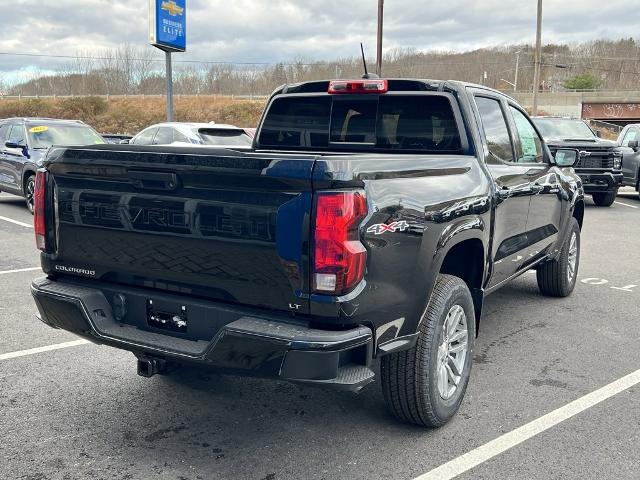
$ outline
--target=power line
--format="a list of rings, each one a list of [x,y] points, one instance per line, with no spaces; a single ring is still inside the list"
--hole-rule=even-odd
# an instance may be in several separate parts
[[[195,60],[176,60],[175,63],[196,64],[223,65],[266,66],[279,64],[285,66],[319,66],[338,63],[344,63],[337,60],[329,61],[318,61],[309,63],[305,62],[281,62],[283,61],[267,62],[227,61]],[[26,52],[0,52],[1,56],[10,56],[40,58],[49,58],[79,60],[96,60],[111,61],[123,59],[122,56],[69,55],[51,54],[42,54]],[[453,61],[439,60],[439,61],[411,65],[417,67],[421,66],[478,65],[483,65],[487,66],[504,64],[504,61],[485,62],[481,61]],[[618,61],[631,61],[640,62],[640,57],[603,57],[590,56],[581,58],[586,61],[593,60]],[[138,58],[134,57],[128,58],[124,57],[129,61],[152,62],[164,62],[163,58]],[[561,53],[563,54],[543,55],[547,58],[571,58],[575,60],[576,56]],[[467,55],[473,52],[465,52],[457,54],[451,54],[451,56],[456,56]],[[433,53],[419,54],[413,56],[438,55]],[[579,65],[575,61],[567,64]],[[502,53],[507,57],[511,53]]]
[[[79,55],[61,55],[45,54],[27,53],[5,52],[0,52],[0,55],[7,56],[50,58],[81,60],[109,60],[113,61],[123,59],[123,56],[106,57]],[[191,60],[178,60],[173,63],[211,64],[220,65],[257,65],[266,66],[280,64],[286,66],[313,66],[326,64],[327,62],[304,63],[268,62],[238,62]],[[165,62],[160,58],[128,58],[125,59],[131,61],[150,62]]]

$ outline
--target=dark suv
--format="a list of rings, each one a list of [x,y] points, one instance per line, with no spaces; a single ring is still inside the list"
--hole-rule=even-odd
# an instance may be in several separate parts
[[[622,167],[622,153],[618,152],[614,142],[602,139],[582,120],[574,119],[547,117],[537,117],[533,120],[543,136],[552,153],[559,149],[571,148],[580,150],[580,159],[575,168],[583,183],[585,193],[592,195],[595,204],[599,206],[611,206],[615,200],[619,187],[623,180]]]
[[[12,118],[0,120],[0,190],[9,193],[25,197],[29,211],[33,214],[33,198],[35,175],[48,148],[53,145],[76,146],[85,145],[104,144],[105,140],[95,131],[91,127],[80,121],[72,120],[59,120],[40,118]]]

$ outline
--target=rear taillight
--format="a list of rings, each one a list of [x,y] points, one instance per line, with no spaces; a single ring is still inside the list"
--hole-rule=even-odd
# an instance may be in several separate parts
[[[366,80],[345,80],[329,81],[328,94],[377,94],[386,93],[388,90],[388,81],[380,79],[370,79]]]
[[[366,260],[366,249],[359,239],[359,226],[367,214],[367,204],[364,192],[326,192],[317,194],[315,219],[314,248],[313,290],[317,292],[338,295],[346,294],[355,287],[363,278]]]
[[[47,248],[47,240],[45,214],[46,191],[47,177],[47,172],[43,171],[38,171],[36,175],[34,194],[34,226],[37,248],[45,252]]]

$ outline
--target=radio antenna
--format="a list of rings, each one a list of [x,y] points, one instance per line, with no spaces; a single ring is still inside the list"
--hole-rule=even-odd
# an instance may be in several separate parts
[[[362,41],[360,44],[361,48],[362,58],[364,67],[364,71],[365,73],[363,78],[369,78],[369,76],[367,66],[364,49]]]
[[[364,68],[364,75],[361,77],[364,79],[375,79],[380,78],[375,74],[369,74],[363,45],[364,44],[360,43],[361,49],[362,57]]]

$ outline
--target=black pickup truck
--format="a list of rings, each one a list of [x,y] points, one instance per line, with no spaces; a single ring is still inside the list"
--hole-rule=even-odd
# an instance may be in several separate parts
[[[529,118],[511,98],[483,87],[448,81],[366,79],[349,81],[323,81],[283,86],[270,97],[250,153],[208,148],[149,147],[116,145],[52,149],[37,177],[35,231],[45,277],[34,281],[31,289],[43,322],[100,343],[131,351],[138,357],[138,373],[147,377],[173,366],[200,364],[231,372],[358,390],[374,379],[373,360],[381,359],[381,385],[391,411],[404,422],[440,427],[458,411],[467,386],[484,298],[516,276],[535,268],[541,293],[562,298],[574,290],[578,268],[584,208],[582,184],[571,168],[579,152],[569,149],[552,156]]]
[[[553,155],[557,149],[575,148],[579,150],[580,159],[575,166],[575,170],[582,180],[585,193],[591,195],[596,206],[609,207],[614,203],[620,186],[623,180],[622,165],[622,155],[615,142],[599,138],[584,120],[554,117],[536,117],[532,119],[543,136]]]

